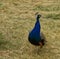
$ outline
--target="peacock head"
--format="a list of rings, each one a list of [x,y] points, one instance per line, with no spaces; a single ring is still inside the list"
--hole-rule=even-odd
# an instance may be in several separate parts
[[[41,16],[42,15],[37,12],[35,15],[36,15],[36,19],[39,19]]]

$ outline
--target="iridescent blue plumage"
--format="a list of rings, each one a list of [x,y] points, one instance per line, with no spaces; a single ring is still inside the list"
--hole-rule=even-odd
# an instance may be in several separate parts
[[[41,28],[40,24],[39,19],[41,15],[37,15],[36,22],[34,27],[30,33],[29,32],[29,37],[28,37],[30,42],[35,45],[39,45],[40,40],[41,42],[41,37],[40,32]]]

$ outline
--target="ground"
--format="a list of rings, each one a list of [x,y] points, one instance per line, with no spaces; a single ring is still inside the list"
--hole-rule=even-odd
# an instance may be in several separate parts
[[[0,0],[0,59],[60,59],[60,0]],[[41,24],[41,30],[44,34],[46,38],[47,41],[44,47],[42,48],[41,48],[37,46],[35,46],[31,44],[30,43],[28,40],[28,35],[30,31],[31,31],[34,26],[35,22],[36,22],[35,15],[36,12],[39,12],[42,16],[40,20]]]

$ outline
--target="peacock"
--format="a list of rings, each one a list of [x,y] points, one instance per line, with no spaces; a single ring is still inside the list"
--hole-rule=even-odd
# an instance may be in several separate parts
[[[42,47],[45,43],[45,38],[43,34],[42,32],[41,34],[41,25],[39,20],[41,16],[40,14],[36,13],[36,22],[34,28],[29,32],[28,39],[30,43],[36,46],[38,46]]]

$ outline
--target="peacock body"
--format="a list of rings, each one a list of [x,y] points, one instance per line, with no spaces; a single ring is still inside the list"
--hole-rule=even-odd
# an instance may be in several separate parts
[[[36,18],[36,22],[34,27],[29,34],[28,38],[30,43],[35,45],[39,45],[39,43],[41,40],[41,27],[39,19],[39,18],[42,16],[38,14]]]

